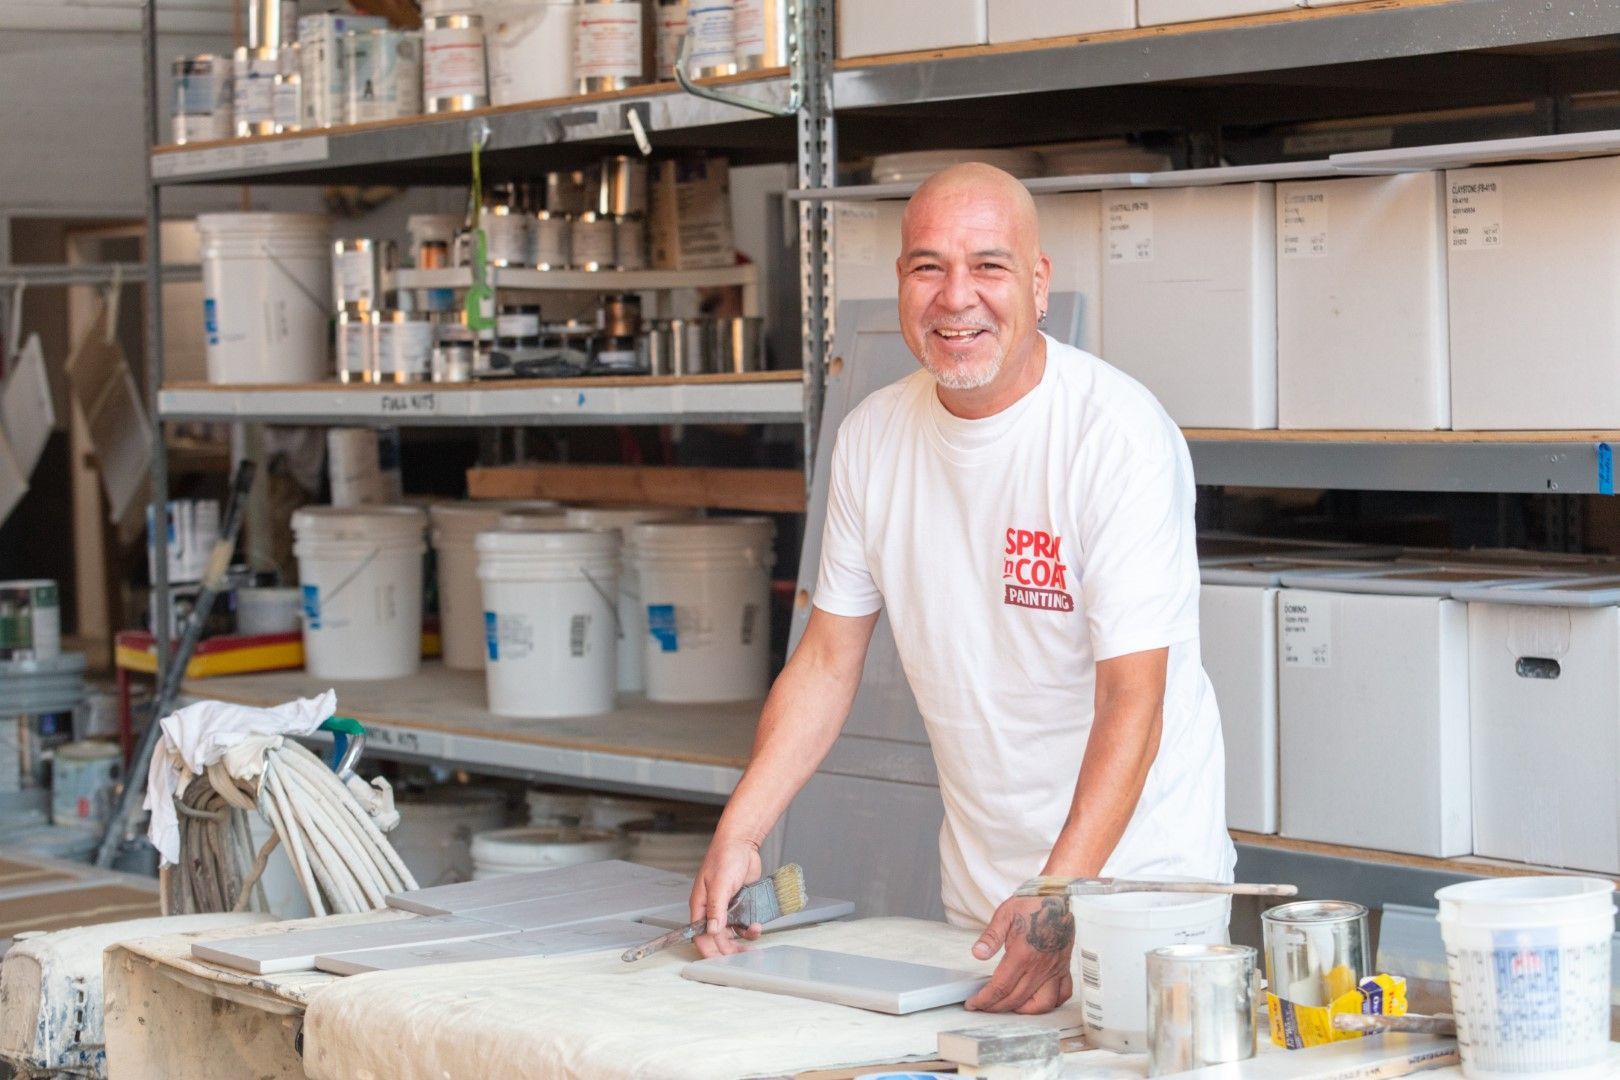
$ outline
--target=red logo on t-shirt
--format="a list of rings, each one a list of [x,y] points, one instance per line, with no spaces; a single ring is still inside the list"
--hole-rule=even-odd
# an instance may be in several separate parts
[[[1008,528],[1005,533],[1003,573],[1004,583],[1004,603],[1008,605],[1065,612],[1074,611],[1074,599],[1068,591],[1067,570],[1062,560],[1060,537],[1045,532]]]

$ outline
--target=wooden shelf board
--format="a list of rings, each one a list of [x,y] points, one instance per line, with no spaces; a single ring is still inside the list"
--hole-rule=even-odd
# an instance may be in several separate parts
[[[1301,443],[1322,444],[1345,443],[1376,443],[1442,445],[1477,444],[1559,443],[1583,444],[1620,441],[1620,431],[1558,430],[1455,431],[1451,430],[1410,431],[1406,430],[1261,430],[1205,428],[1183,428],[1183,435],[1189,442],[1204,441],[1252,442],[1258,444]]]
[[[1325,857],[1373,862],[1409,868],[1457,874],[1470,874],[1482,877],[1500,877],[1573,874],[1602,877],[1606,875],[1582,871],[1538,866],[1470,855],[1451,858],[1438,858],[1289,838],[1277,835],[1261,834],[1232,830],[1231,835],[1235,843]]]
[[[768,371],[680,376],[631,375],[544,379],[501,379],[454,383],[393,383],[379,384],[324,382],[288,384],[219,384],[207,382],[175,382],[166,384],[162,389],[226,393],[247,393],[279,391],[383,393],[422,392],[449,393],[492,392],[507,389],[601,388],[799,382],[803,382],[803,371],[794,369]]]

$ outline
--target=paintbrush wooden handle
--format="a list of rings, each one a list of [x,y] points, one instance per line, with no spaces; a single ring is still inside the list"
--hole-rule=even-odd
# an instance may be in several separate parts
[[[1454,1017],[1447,1015],[1426,1015],[1338,1014],[1333,1017],[1333,1026],[1338,1031],[1367,1033],[1384,1032],[1403,1032],[1452,1036],[1456,1035],[1456,1026]]]
[[[1071,895],[1100,895],[1137,892],[1216,894],[1286,897],[1297,895],[1297,886],[1286,884],[1197,882],[1149,881],[1141,880],[1041,877],[1029,880],[1014,895],[1028,897]]]
[[[699,920],[679,929],[671,931],[645,944],[626,951],[622,956],[622,960],[627,963],[636,962],[664,949],[692,941],[704,929],[705,921]]]

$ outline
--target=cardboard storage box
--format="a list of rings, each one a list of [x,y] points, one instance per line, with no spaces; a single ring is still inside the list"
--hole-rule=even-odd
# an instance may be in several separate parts
[[[1034,0],[988,0],[988,41],[993,44],[1086,34],[1134,27],[1136,23],[1136,0]]]
[[[1103,297],[1103,358],[1145,384],[1182,426],[1257,429],[1274,428],[1277,423],[1274,188],[1269,182],[1205,187],[1115,190],[1102,193],[1104,244]]]
[[[842,0],[838,5],[839,57],[846,58],[984,44],[988,35],[986,0]]]
[[[1289,10],[1305,5],[1297,0],[1137,0],[1137,14],[1139,25],[1146,26],[1197,21]]]
[[[1278,598],[1281,833],[1288,837],[1438,857],[1462,856],[1472,851],[1467,605],[1449,598],[1457,586],[1525,575],[1492,567],[1427,568],[1406,565],[1354,574],[1286,573]]]
[[[1528,582],[1457,590],[1457,598],[1468,600],[1474,832],[1477,855],[1614,875],[1620,873],[1620,605],[1620,576]]]
[[[1452,422],[1456,429],[1620,428],[1620,239],[1620,157],[1447,171]]]
[[[726,158],[690,157],[657,161],[653,164],[649,195],[650,208],[649,225],[652,267],[679,270],[701,268],[731,267],[737,263],[732,225],[728,165]]]
[[[1278,427],[1289,428],[1426,430],[1451,426],[1444,234],[1444,177],[1436,172],[1405,175],[1278,183],[1277,192]]]

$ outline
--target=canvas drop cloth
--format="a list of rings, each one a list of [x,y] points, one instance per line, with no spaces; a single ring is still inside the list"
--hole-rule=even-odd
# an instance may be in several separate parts
[[[998,1023],[1027,1023],[1029,1018],[968,1013],[957,1005],[899,1017],[790,997],[701,984],[680,977],[679,971],[697,955],[690,946],[666,951],[630,966],[615,953],[551,959],[500,960],[365,974],[341,980],[313,995],[305,1019],[305,1068],[315,1080],[455,1080],[493,1077],[715,1079],[782,1075],[815,1068],[933,1056],[939,1031]],[[817,926],[767,936],[763,944],[792,944],[989,973],[995,963],[974,961],[969,950],[977,935],[969,930],[913,919],[871,919]],[[1082,1026],[1081,1006],[1073,1000],[1045,1019],[1055,1026],[1077,1030]]]

